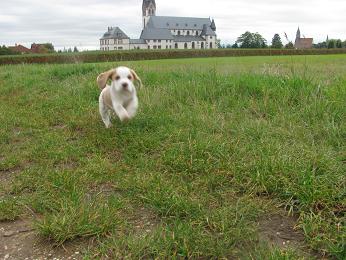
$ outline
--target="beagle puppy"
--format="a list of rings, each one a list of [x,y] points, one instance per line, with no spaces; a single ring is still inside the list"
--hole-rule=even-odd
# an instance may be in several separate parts
[[[138,87],[141,88],[143,83],[134,70],[130,69],[126,67],[117,67],[119,68],[112,69],[99,75],[97,78],[97,83],[99,87],[102,91],[99,98],[99,111],[106,128],[110,128],[112,126],[111,121],[111,112],[115,112],[115,113],[119,118],[122,122],[127,121],[133,118],[136,114],[138,107],[138,100],[136,88],[134,84],[136,82],[138,82]],[[111,84],[107,85],[108,80],[111,80]]]

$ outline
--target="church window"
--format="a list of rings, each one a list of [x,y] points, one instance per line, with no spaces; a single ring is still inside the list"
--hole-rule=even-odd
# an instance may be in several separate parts
[[[196,31],[196,36],[198,36],[198,31]]]
[[[161,49],[161,46],[159,44],[158,49]]]
[[[187,31],[187,35],[189,36],[190,35],[190,31]]]
[[[161,43],[161,40],[158,40],[159,43]]]
[[[185,50],[186,49],[188,48],[187,43],[184,44],[184,45]]]
[[[201,43],[201,48],[204,49],[204,42]]]
[[[178,32],[178,36],[182,35],[181,34],[180,29]]]
[[[178,49],[178,43],[175,43],[175,49]]]
[[[213,48],[213,44],[211,42],[210,44],[210,48]]]
[[[195,49],[195,42],[192,42],[192,49]]]

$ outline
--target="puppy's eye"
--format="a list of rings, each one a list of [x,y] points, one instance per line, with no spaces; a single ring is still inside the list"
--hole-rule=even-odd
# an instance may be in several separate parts
[[[132,76],[130,74],[128,77],[129,80],[132,80]]]
[[[118,81],[120,78],[120,76],[116,76],[115,79]]]

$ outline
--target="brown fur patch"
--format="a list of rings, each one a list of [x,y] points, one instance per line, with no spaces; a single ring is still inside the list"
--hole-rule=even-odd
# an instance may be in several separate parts
[[[100,74],[97,78],[97,83],[99,87],[101,90],[105,88],[109,79],[115,80],[116,76],[116,70],[114,69],[112,69],[110,70]]]

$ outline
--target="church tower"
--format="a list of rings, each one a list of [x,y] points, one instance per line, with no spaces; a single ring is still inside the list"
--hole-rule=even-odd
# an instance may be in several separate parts
[[[296,34],[295,45],[296,46],[297,46],[301,38],[301,34],[299,26]]]
[[[296,34],[296,39],[300,39],[301,38],[301,34],[299,26]]]
[[[156,5],[155,0],[143,0],[142,10],[143,22],[143,29],[145,28],[151,16],[155,16],[156,14]]]

